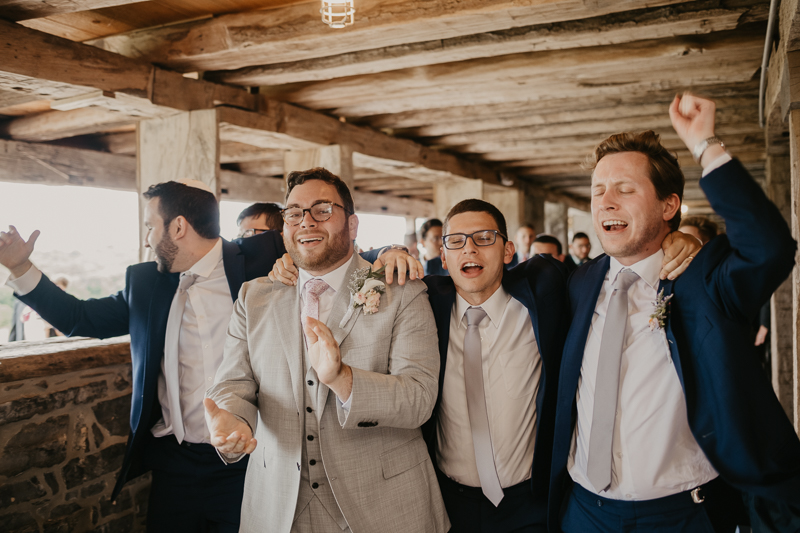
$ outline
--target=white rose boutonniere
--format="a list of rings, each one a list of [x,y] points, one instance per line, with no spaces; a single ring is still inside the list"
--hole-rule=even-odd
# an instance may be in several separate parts
[[[649,322],[650,331],[654,331],[657,329],[663,329],[665,326],[668,313],[668,303],[674,295],[671,294],[665,297],[664,296],[664,288],[658,294],[654,303],[655,312],[650,315]]]
[[[384,294],[386,289],[385,284],[382,280],[384,276],[384,266],[373,272],[371,267],[366,267],[355,270],[348,284],[348,288],[350,292],[351,296],[350,304],[347,312],[343,318],[340,327],[342,327],[350,318],[354,310],[361,308],[364,315],[377,313],[379,309],[381,294]]]

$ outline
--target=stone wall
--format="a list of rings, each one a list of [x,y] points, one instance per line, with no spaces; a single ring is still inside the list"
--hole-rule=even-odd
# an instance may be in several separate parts
[[[109,500],[122,460],[129,431],[131,384],[130,352],[128,342],[66,339],[31,343],[0,344],[0,492],[0,532],[122,532],[143,531],[150,483],[148,475],[127,484],[116,501]]]

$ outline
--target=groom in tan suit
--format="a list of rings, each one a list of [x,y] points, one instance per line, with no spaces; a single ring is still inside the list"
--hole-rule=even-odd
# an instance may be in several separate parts
[[[439,365],[436,327],[422,281],[410,281],[403,286],[387,285],[375,312],[375,297],[348,313],[354,301],[348,286],[356,270],[371,266],[353,252],[358,223],[348,187],[337,177],[321,168],[289,174],[284,220],[285,246],[300,271],[297,287],[261,278],[243,285],[230,324],[223,362],[205,401],[212,442],[228,463],[239,459],[245,452],[252,455],[247,471],[240,531],[314,532],[446,532],[450,527],[420,427],[429,418],[437,397]]]

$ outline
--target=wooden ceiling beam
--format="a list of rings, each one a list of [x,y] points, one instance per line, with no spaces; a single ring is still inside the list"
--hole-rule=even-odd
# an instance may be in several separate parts
[[[72,13],[140,2],[143,0],[0,0],[0,16],[4,19],[10,21],[19,21],[47,17],[60,14]]]
[[[334,114],[348,117],[459,105],[491,104],[522,100],[564,98],[580,98],[588,94],[631,94],[654,89],[749,81],[759,67],[763,46],[764,24],[758,23],[736,31],[579,49],[527,53],[411,69],[311,83],[271,87],[266,92],[267,96],[290,101],[310,108],[331,110]]]
[[[131,57],[138,57],[182,71],[227,70],[262,64],[267,56],[274,62],[295,61],[408,43],[450,38],[472,34],[602,15],[642,8],[679,3],[686,0],[623,0],[589,3],[573,0],[460,0],[456,9],[449,1],[413,2],[406,0],[387,0],[359,4],[356,24],[343,30],[333,31],[320,21],[319,6],[313,2],[279,8],[217,16],[211,19],[159,28],[145,29],[90,41],[95,46]]]
[[[660,89],[634,94],[586,94],[581,99],[569,98],[559,98],[557,94],[545,100],[530,98],[518,101],[498,104],[483,104],[464,106],[454,105],[447,107],[417,110],[390,114],[375,115],[349,119],[351,123],[367,125],[377,129],[387,129],[399,135],[415,135],[418,129],[438,124],[459,123],[494,119],[500,117],[527,115],[544,116],[553,115],[558,122],[561,116],[572,116],[583,113],[601,112],[606,109],[629,108],[658,104],[668,106],[676,93],[692,87],[686,86],[675,88]],[[758,79],[742,83],[728,84],[710,84],[702,87],[702,94],[717,101],[730,100],[737,100],[748,94],[757,96],[758,88]],[[429,136],[422,132],[421,136]]]
[[[446,122],[434,122],[425,126],[401,130],[394,130],[395,135],[403,137],[436,137],[455,134],[465,134],[479,132],[488,132],[524,127],[575,124],[579,131],[581,122],[590,121],[607,121],[625,118],[641,120],[642,127],[646,126],[648,117],[655,116],[662,117],[667,115],[670,101],[674,94],[666,101],[657,103],[618,105],[586,109],[552,112],[544,112],[548,106],[542,106],[538,111],[529,111],[519,110],[515,113],[487,118]],[[716,99],[715,102],[720,113],[729,113],[733,110],[740,114],[748,116],[757,112],[758,97],[746,97]]]
[[[484,141],[495,142],[536,139],[550,139],[572,135],[589,135],[596,134],[607,135],[618,132],[667,129],[671,128],[671,121],[665,108],[657,114],[649,116],[614,118],[532,126],[456,134],[431,138],[427,141],[437,145],[460,145]],[[729,108],[718,109],[716,124],[730,132],[734,129],[758,132],[758,109]]]
[[[116,93],[144,99],[153,105],[185,111],[212,108],[219,103],[257,110],[257,97],[239,88],[186,78],[180,74],[162,69],[140,60],[132,59],[87,45],[70,41],[5,21],[0,20],[0,71],[7,74],[0,75],[0,89],[18,88],[20,81],[36,87],[39,94],[60,90],[59,97],[69,97],[101,90],[110,106]]]
[[[311,81],[317,81],[396,70],[421,66],[535,51],[564,49],[626,43],[630,42],[735,29],[745,13],[749,22],[767,19],[767,7],[754,1],[749,5],[737,5],[731,8],[708,8],[708,2],[692,2],[657,9],[635,10],[622,13],[512,29],[423,42],[416,42],[308,60],[205,73],[205,79],[247,86],[275,85]]]

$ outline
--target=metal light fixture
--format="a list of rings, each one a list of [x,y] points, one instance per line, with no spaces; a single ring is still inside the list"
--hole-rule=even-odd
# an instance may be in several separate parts
[[[322,0],[322,7],[320,10],[322,17],[322,21],[333,28],[343,28],[353,24],[355,10],[353,5],[355,0]]]

